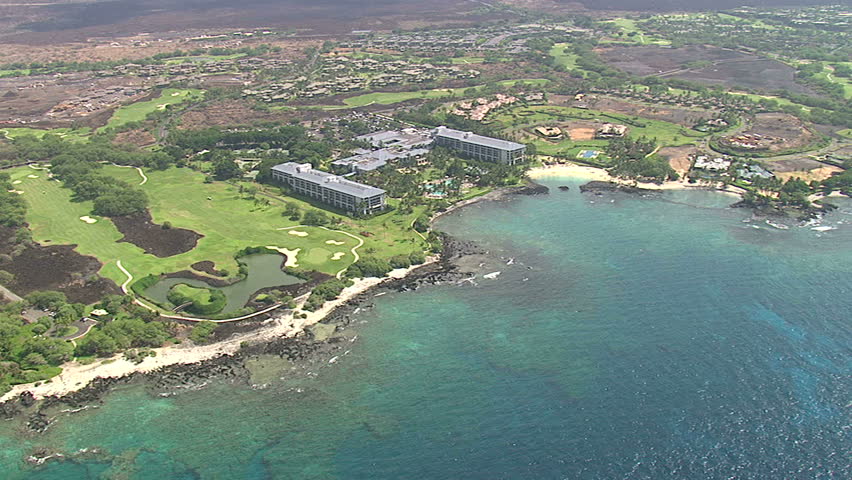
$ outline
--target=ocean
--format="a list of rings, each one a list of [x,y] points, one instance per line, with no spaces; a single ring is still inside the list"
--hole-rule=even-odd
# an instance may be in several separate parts
[[[734,197],[703,191],[669,191],[645,197],[619,194],[594,196],[579,193],[580,180],[546,179],[551,194],[479,203],[440,219],[437,228],[478,243],[489,253],[465,260],[476,274],[472,281],[425,287],[415,292],[386,294],[354,315],[357,338],[336,361],[300,369],[278,359],[263,359],[252,366],[257,385],[220,381],[162,398],[140,385],[119,386],[99,408],[64,416],[41,435],[22,434],[11,421],[0,423],[0,464],[7,479],[668,479],[850,479],[850,393],[852,389],[852,201],[837,199],[840,208],[820,223],[837,229],[819,232],[793,223],[787,231],[751,219],[750,211],[728,208]],[[48,463],[38,469],[24,465],[23,456],[42,446],[69,452],[96,447],[109,455]]]

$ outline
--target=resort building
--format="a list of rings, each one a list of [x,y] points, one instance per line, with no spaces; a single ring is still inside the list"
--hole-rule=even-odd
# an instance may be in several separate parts
[[[465,132],[448,128],[444,126],[440,126],[434,131],[435,145],[445,147],[477,160],[513,165],[524,162],[526,146],[515,142],[478,135],[470,132]]]
[[[335,171],[341,171],[358,174],[376,170],[396,161],[409,158],[421,159],[429,152],[428,148],[433,141],[429,130],[407,128],[397,131],[382,131],[356,137],[358,141],[368,143],[373,149],[355,149],[352,156],[333,161],[332,165]]]
[[[285,185],[297,194],[312,198],[328,205],[350,213],[365,214],[383,210],[386,204],[386,192],[381,189],[349,180],[327,172],[313,169],[310,164],[299,164],[292,162],[275,165],[272,169],[273,179]]]

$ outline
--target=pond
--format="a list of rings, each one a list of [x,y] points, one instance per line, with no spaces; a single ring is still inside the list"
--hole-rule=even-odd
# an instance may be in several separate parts
[[[145,290],[145,296],[163,305],[170,305],[167,299],[167,295],[172,286],[183,283],[196,287],[209,288],[215,288],[223,292],[227,299],[227,303],[222,312],[226,313],[240,309],[246,304],[254,293],[263,288],[299,284],[305,281],[280,270],[284,257],[279,254],[255,254],[239,258],[240,262],[246,264],[248,271],[246,279],[225,287],[213,287],[206,282],[198,279],[180,278],[165,278]]]

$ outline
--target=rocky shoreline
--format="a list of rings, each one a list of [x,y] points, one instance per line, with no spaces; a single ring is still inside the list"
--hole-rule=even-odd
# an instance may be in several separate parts
[[[466,257],[488,253],[473,242],[465,241],[442,233],[443,249],[437,261],[418,267],[402,278],[390,278],[368,289],[336,307],[318,323],[307,328],[295,337],[284,336],[261,342],[242,344],[237,352],[194,363],[169,365],[149,372],[136,372],[119,377],[97,378],[79,390],[62,395],[54,395],[38,399],[29,391],[0,404],[0,419],[15,419],[21,422],[21,431],[29,436],[42,434],[63,417],[98,408],[104,403],[110,392],[121,386],[141,383],[153,396],[172,396],[184,391],[201,388],[213,381],[224,381],[243,384],[248,388],[262,388],[253,379],[251,363],[258,359],[276,357],[290,361],[301,370],[334,363],[337,357],[346,353],[343,349],[356,340],[358,332],[349,328],[359,312],[371,308],[376,297],[386,293],[415,291],[425,286],[455,283],[471,276],[460,267],[460,260]],[[35,468],[51,461],[69,461],[103,455],[97,448],[79,452],[65,452],[39,447],[28,453],[24,460]],[[529,181],[523,186],[497,190],[489,194],[455,206],[442,214],[483,200],[497,200],[513,195],[537,195],[550,193],[548,187]],[[225,339],[246,331],[262,328],[256,321],[243,325],[237,325],[216,333]]]
[[[582,185],[579,188],[580,192],[585,193],[589,193],[597,195],[601,195],[608,193],[618,192],[632,194],[647,194],[657,192],[654,190],[612,182],[595,180]]]
[[[369,308],[379,292],[402,292],[416,290],[424,286],[456,281],[468,275],[460,271],[455,262],[464,256],[483,253],[475,244],[444,235],[444,249],[438,261],[424,265],[401,279],[389,279],[359,294],[331,311],[320,323],[333,332],[320,340],[311,326],[296,337],[280,337],[269,341],[244,344],[235,354],[224,354],[202,362],[170,365],[148,372],[136,372],[120,377],[97,378],[79,390],[63,395],[48,396],[40,400],[35,398],[31,392],[27,392],[0,404],[0,419],[18,418],[24,422],[25,431],[32,435],[42,433],[63,416],[99,407],[109,393],[119,386],[134,383],[142,383],[155,395],[169,396],[185,389],[199,388],[214,380],[239,382],[251,386],[250,373],[246,366],[248,360],[262,356],[275,356],[297,363],[326,363],[328,358],[338,353],[343,339],[341,333],[351,324],[353,315],[361,309]],[[55,452],[39,452],[44,455],[35,455],[31,463],[40,464],[47,458],[65,458]],[[228,333],[233,336],[239,329]]]

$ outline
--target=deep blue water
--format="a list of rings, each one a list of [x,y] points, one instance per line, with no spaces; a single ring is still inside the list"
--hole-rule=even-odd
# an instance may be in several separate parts
[[[219,383],[167,398],[151,396],[140,387],[128,386],[109,396],[102,408],[64,418],[43,436],[23,438],[0,424],[0,462],[12,478],[57,479],[86,478],[533,479],[850,479],[850,402],[852,363],[852,202],[822,221],[838,229],[821,233],[802,226],[781,231],[761,223],[744,223],[748,211],[726,208],[732,198],[708,192],[668,192],[655,198],[582,196],[576,182],[550,181],[550,186],[570,183],[572,191],[473,206],[440,221],[439,228],[481,243],[490,253],[468,261],[477,274],[473,284],[445,285],[376,298],[376,307],[356,314],[358,338],[334,365],[324,362],[301,369],[270,360],[263,370],[265,389]],[[20,456],[41,444],[69,450],[98,446],[118,456],[99,463],[55,463],[36,471],[22,469]],[[496,279],[483,278],[484,274],[500,271]]]

